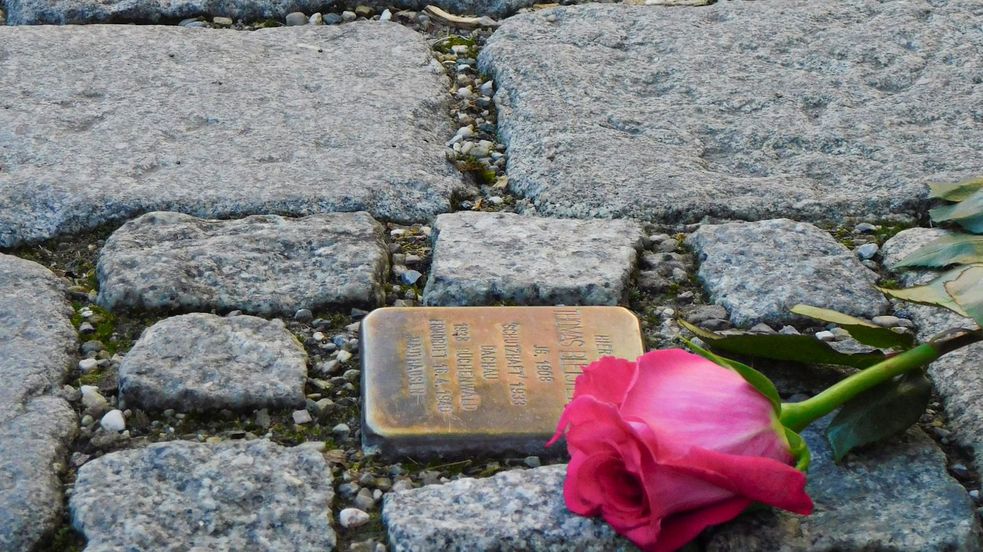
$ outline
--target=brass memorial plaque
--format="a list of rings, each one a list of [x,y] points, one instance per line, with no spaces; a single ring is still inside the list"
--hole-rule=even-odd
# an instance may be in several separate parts
[[[573,392],[575,379],[587,364],[605,355],[634,359],[644,353],[639,322],[631,312],[621,307],[419,307],[376,309],[363,320],[361,333],[362,387],[362,441],[366,449],[376,449],[388,456],[452,456],[475,452],[543,455],[548,452],[544,447]]]

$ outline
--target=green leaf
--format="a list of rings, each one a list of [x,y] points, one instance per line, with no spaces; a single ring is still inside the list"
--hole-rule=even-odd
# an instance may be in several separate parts
[[[960,307],[983,328],[983,264],[975,264],[968,267],[964,270],[953,280],[944,283],[945,290]]]
[[[696,345],[690,341],[683,339],[687,346],[696,354],[719,365],[732,369],[742,376],[747,382],[766,397],[767,397],[772,404],[776,414],[780,414],[781,410],[781,399],[776,387],[765,375],[751,367],[736,361],[719,356]]]
[[[811,458],[810,452],[807,444],[803,438],[797,433],[786,427],[785,432],[786,439],[788,440],[793,458],[796,462],[795,466],[799,471],[806,472],[808,468]]]
[[[883,293],[893,298],[916,303],[944,307],[965,317],[969,317],[969,313],[958,304],[946,290],[945,284],[958,278],[960,274],[974,265],[956,267],[944,273],[927,284],[909,288],[899,289],[877,288]]]
[[[892,330],[855,317],[832,310],[801,304],[797,304],[789,310],[794,313],[821,321],[835,324],[847,331],[858,342],[877,348],[911,348],[915,342],[913,334],[899,333]]]
[[[850,354],[838,352],[826,343],[812,336],[800,335],[758,334],[722,335],[706,330],[680,319],[679,324],[704,340],[711,349],[746,356],[810,364],[825,364],[849,366],[859,368],[864,368],[883,361],[885,357],[883,353],[877,352]]]
[[[983,189],[983,177],[979,177],[956,183],[942,183],[930,184],[930,198],[942,199],[950,201],[963,201],[975,192],[979,190]]]
[[[892,268],[915,267],[922,267],[939,268],[954,264],[962,264],[983,263],[983,236],[967,234],[954,234],[941,237],[917,249],[901,261],[893,265]]]
[[[832,449],[835,461],[839,461],[854,448],[875,442],[902,432],[918,421],[928,405],[931,395],[931,382],[919,371],[906,374],[898,379],[886,382],[855,397],[846,403],[827,428],[826,435]]]
[[[983,189],[979,189],[958,203],[935,208],[930,210],[930,216],[934,222],[955,222],[967,230],[974,233],[983,233]]]

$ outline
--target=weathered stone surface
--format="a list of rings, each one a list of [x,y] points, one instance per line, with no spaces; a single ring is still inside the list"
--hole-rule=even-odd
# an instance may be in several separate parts
[[[620,537],[605,523],[598,519],[584,518],[571,513],[565,507],[562,491],[566,465],[555,465],[521,471],[508,471],[486,479],[462,479],[445,484],[387,494],[383,505],[383,520],[387,527],[391,549],[395,552],[426,552],[436,550],[461,550],[478,551],[501,550],[535,550],[591,552],[625,551],[636,550],[634,546]]]
[[[0,550],[30,550],[43,535],[54,528],[60,520],[62,495],[59,473],[64,465],[64,454],[76,428],[76,416],[65,401],[44,394],[58,388],[75,358],[77,335],[70,321],[72,310],[68,302],[64,282],[40,265],[14,256],[0,254]]]
[[[927,370],[942,399],[950,427],[954,430],[953,436],[957,442],[973,451],[977,466],[983,466],[983,369],[983,344],[977,344],[945,355],[931,364]],[[977,327],[973,321],[943,308],[900,302],[896,302],[896,312],[912,319],[918,327],[918,338],[927,340],[947,329],[962,327],[971,328]],[[918,248],[949,233],[940,229],[914,228],[900,232],[885,243],[882,249],[884,264],[889,266],[899,261]],[[902,270],[897,272],[897,278],[905,287],[924,284],[941,273],[930,270]]]
[[[86,550],[92,552],[115,550],[274,550],[321,551],[334,549],[336,537],[329,523],[333,494],[331,472],[319,451],[309,447],[284,448],[265,439],[243,442],[226,442],[212,445],[180,441],[154,444],[144,448],[111,453],[90,462],[81,467],[70,503],[72,525],[88,539]]]
[[[613,305],[620,301],[637,262],[637,251],[641,246],[643,233],[639,224],[627,221],[585,221],[528,217],[505,213],[462,212],[438,216],[434,226],[435,242],[431,269],[424,293],[424,302],[429,305],[484,305],[503,301],[521,304]]]
[[[221,317],[211,314],[195,313],[165,319],[148,328],[125,357],[119,368],[119,390],[121,399],[126,405],[151,410],[175,409],[182,412],[215,409],[250,409],[304,406],[307,356],[302,346],[280,320],[269,321],[248,315]]]
[[[62,484],[58,474],[64,469],[66,452],[77,428],[77,419],[75,414],[63,399],[47,396],[31,399],[23,408],[11,410],[9,405],[4,405],[0,415],[6,418],[0,425],[0,550],[11,551],[30,550],[41,538],[60,524],[62,509]],[[5,386],[14,382],[3,379]]]
[[[229,221],[204,220],[177,213],[158,212],[148,214],[125,224],[108,239],[100,254],[97,270],[100,283],[99,303],[108,309],[127,308],[196,310],[240,310],[251,313],[292,315],[301,308],[314,309],[342,305],[378,306],[385,300],[384,280],[388,272],[388,250],[383,238],[383,227],[364,212],[317,215],[296,219],[273,216],[255,216]]]
[[[953,181],[976,175],[983,164],[983,101],[978,90],[983,63],[983,37],[976,31],[983,5],[973,0],[906,2],[789,0],[784,2],[726,1],[701,9],[589,4],[516,16],[499,28],[482,51],[478,66],[496,78],[500,133],[508,147],[510,188],[531,199],[541,213],[559,216],[620,217],[696,222],[706,215],[749,220],[783,216],[804,219],[913,212],[923,200],[927,181]]]
[[[779,326],[801,319],[788,311],[796,304],[803,303],[868,318],[885,313],[891,305],[875,288],[876,274],[864,267],[848,249],[834,240],[829,234],[811,224],[782,219],[775,219],[750,223],[732,223],[702,226],[687,238],[687,243],[694,248],[700,261],[698,276],[714,302],[727,308],[734,325],[749,327],[762,322]]]
[[[10,255],[0,254],[0,346],[0,424],[16,412],[16,408],[23,405],[28,399],[58,386],[74,362],[78,341],[77,334],[70,321],[73,311],[67,299],[65,283],[42,265]]]
[[[288,13],[298,11],[309,13],[322,11],[333,4],[333,0],[227,0],[219,3],[206,0],[111,0],[107,1],[87,0],[6,0],[9,25],[119,23],[128,22],[151,23],[164,23],[201,15],[222,16],[245,20],[274,19],[283,20]]]
[[[311,13],[329,11],[335,6],[334,0],[226,0],[219,2],[204,0],[5,0],[10,11],[9,25],[38,24],[145,23],[162,23],[202,15],[227,17],[249,21],[268,19],[284,20],[292,12]],[[430,3],[456,14],[471,14],[490,15],[498,17],[511,14],[521,8],[535,4],[534,0],[402,0],[398,3],[401,8],[421,10]],[[359,3],[383,8],[391,7],[393,3],[380,0],[367,0]]]
[[[963,487],[946,473],[944,453],[919,428],[912,429],[898,439],[850,454],[838,466],[833,462],[830,450],[822,434],[823,426],[814,426],[803,433],[812,453],[807,490],[816,506],[812,515],[805,517],[773,510],[747,514],[714,532],[705,549],[709,552],[742,552],[752,550],[772,550],[786,552],[913,550],[928,552],[972,552],[980,550],[979,523],[971,501]]]
[[[155,210],[177,211],[209,218],[275,213],[299,215],[335,211],[368,211],[381,219],[420,220],[451,209],[451,196],[464,189],[460,174],[445,160],[444,144],[452,133],[447,115],[446,79],[422,36],[398,24],[367,22],[341,26],[308,26],[259,30],[250,33],[149,26],[0,27],[0,210],[0,247],[88,228]]]

